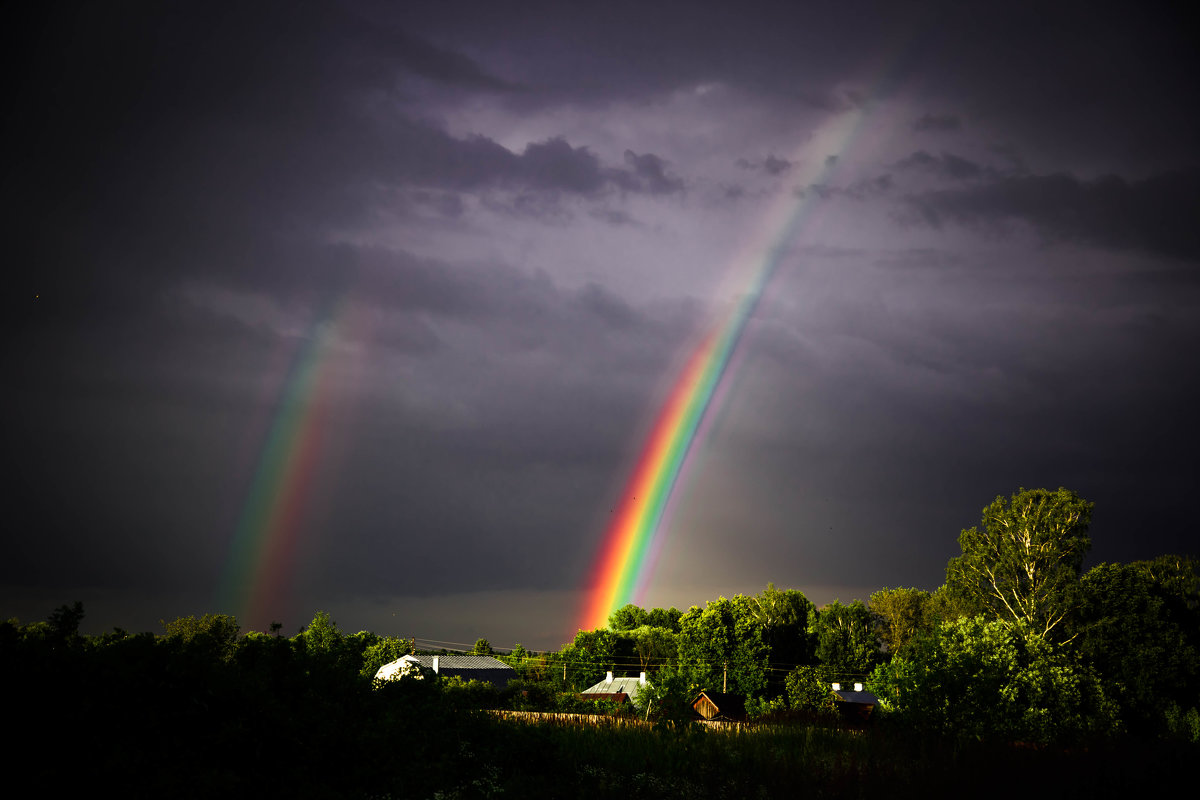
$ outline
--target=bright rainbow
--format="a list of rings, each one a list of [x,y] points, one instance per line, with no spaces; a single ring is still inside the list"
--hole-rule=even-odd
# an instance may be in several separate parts
[[[800,195],[784,192],[763,220],[756,236],[750,238],[741,255],[734,259],[731,285],[740,289],[739,299],[695,349],[669,394],[653,426],[605,536],[591,582],[579,628],[588,630],[606,626],[610,613],[628,603],[641,603],[662,546],[662,531],[668,527],[672,493],[687,469],[719,402],[712,402],[719,394],[739,340],[764,291],[801,225],[811,218],[811,191]],[[798,178],[801,186],[825,182],[839,159],[826,156],[843,154],[858,133],[864,114],[860,109],[841,114],[802,147],[794,160],[807,167]]]

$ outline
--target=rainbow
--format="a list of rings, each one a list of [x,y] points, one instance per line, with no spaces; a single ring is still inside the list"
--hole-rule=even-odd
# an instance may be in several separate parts
[[[603,540],[586,598],[579,629],[605,628],[610,613],[628,603],[641,603],[662,546],[662,531],[667,528],[672,495],[709,426],[740,338],[772,277],[801,226],[812,216],[811,190],[800,195],[784,191],[763,218],[757,231],[733,262],[729,286],[739,297],[695,348],[669,393],[652,427]],[[802,186],[825,182],[860,129],[865,112],[857,108],[837,116],[801,147],[793,160],[807,166],[797,181]]]
[[[276,412],[265,437],[233,537],[225,570],[218,591],[217,607],[231,610],[245,627],[265,628],[268,621],[281,618],[288,605],[289,579],[296,557],[297,543],[314,473],[321,453],[332,384],[329,353],[335,338],[338,319],[346,303],[344,294],[318,310],[294,355],[281,386]]]

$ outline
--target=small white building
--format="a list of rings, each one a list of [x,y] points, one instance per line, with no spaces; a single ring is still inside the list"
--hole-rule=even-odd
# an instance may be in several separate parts
[[[493,684],[498,688],[503,688],[512,680],[516,678],[516,672],[508,665],[491,656],[479,655],[406,655],[380,667],[375,676],[375,680],[393,680],[420,673],[416,667],[431,671],[436,675],[444,677],[458,676],[465,680],[477,680]]]

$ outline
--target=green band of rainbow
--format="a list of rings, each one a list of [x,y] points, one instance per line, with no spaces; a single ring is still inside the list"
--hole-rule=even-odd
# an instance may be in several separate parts
[[[798,228],[811,216],[811,192],[801,195],[786,192],[765,217],[758,236],[752,238],[741,258],[735,260],[734,269],[740,272],[741,297],[692,353],[666,400],[645,443],[600,549],[579,627],[588,630],[606,626],[610,613],[628,603],[641,603],[662,546],[662,533],[674,490],[696,450],[696,443],[718,403],[714,403],[745,327]],[[810,168],[801,185],[824,182],[838,160],[824,155],[842,153],[854,138],[864,114],[857,110],[843,114],[822,132],[819,142],[806,142],[800,158],[818,166]],[[823,144],[825,148],[818,161],[811,157]]]
[[[277,410],[265,439],[238,523],[218,592],[218,607],[233,612],[246,629],[265,629],[268,622],[286,614],[297,543],[315,469],[321,452],[330,380],[329,352],[334,336],[334,329],[345,299],[334,300],[316,314],[306,338],[296,352],[282,386]]]

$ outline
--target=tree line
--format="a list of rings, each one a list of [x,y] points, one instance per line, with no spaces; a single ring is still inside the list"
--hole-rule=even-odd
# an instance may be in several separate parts
[[[560,669],[563,687],[585,687],[611,669],[619,674],[650,673],[653,689],[647,694],[665,709],[680,707],[702,689],[743,694],[752,714],[763,716],[785,712],[828,713],[832,707],[829,684],[865,681],[892,722],[929,732],[1042,743],[1133,735],[1200,740],[1200,571],[1192,557],[1171,555],[1126,564],[1102,562],[1084,573],[1093,505],[1070,490],[1021,489],[984,507],[980,524],[960,532],[960,554],[947,563],[945,584],[931,591],[914,588],[882,588],[867,599],[816,608],[800,591],[769,586],[757,595],[715,599],[685,611],[626,606],[613,612],[605,628],[581,632],[557,653],[531,654],[518,647],[509,658],[525,679],[552,681]]]
[[[698,690],[737,692],[755,717],[819,719],[833,709],[829,683],[863,681],[879,698],[884,724],[940,736],[1041,744],[1130,739],[1200,743],[1200,572],[1191,556],[1166,556],[1126,564],[1103,563],[1083,572],[1092,505],[1068,490],[1021,490],[986,506],[980,524],[960,533],[960,554],[948,562],[945,584],[933,590],[884,587],[866,599],[816,608],[800,591],[769,586],[757,594],[717,598],[684,611],[626,606],[613,612],[605,628],[581,632],[556,652],[532,652],[519,645],[496,655],[516,668],[519,679],[503,691],[455,680],[375,686],[378,667],[416,649],[414,640],[365,632],[346,634],[322,611],[295,636],[241,631],[235,617],[213,614],[164,622],[164,633],[81,635],[82,603],[58,607],[44,622],[0,622],[0,676],[7,691],[6,718],[23,735],[13,757],[52,766],[60,759],[104,774],[146,777],[141,785],[190,781],[197,794],[241,780],[253,789],[273,765],[288,765],[291,786],[325,786],[321,765],[328,759],[372,763],[352,786],[402,785],[404,768],[438,763],[487,707],[581,711],[614,710],[581,702],[577,693],[605,675],[649,673],[650,717],[685,719]],[[414,740],[414,723],[438,721]],[[474,651],[495,652],[485,639]],[[261,764],[263,773],[237,764]],[[397,736],[408,750],[395,753]]]

